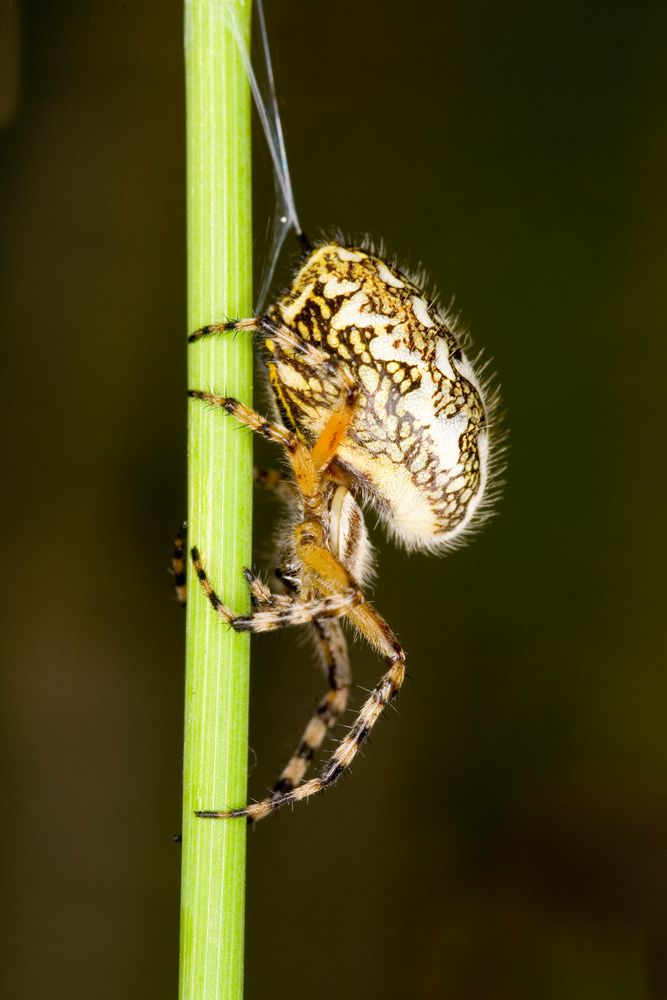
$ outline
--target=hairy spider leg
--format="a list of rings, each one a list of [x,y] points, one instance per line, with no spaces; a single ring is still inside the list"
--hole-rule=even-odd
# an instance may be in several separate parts
[[[345,399],[332,414],[312,450],[296,436],[280,425],[270,422],[237,400],[199,391],[190,391],[191,396],[221,407],[261,435],[286,447],[307,512],[305,520],[295,528],[297,554],[304,569],[327,597],[303,602],[288,598],[285,605],[279,596],[274,597],[275,607],[246,616],[237,616],[222,603],[209,582],[196,549],[192,549],[192,558],[201,584],[215,611],[238,631],[266,631],[301,623],[320,617],[336,617],[346,614],[374,648],[383,655],[389,667],[361,708],[349,733],[339,744],[317,778],[313,778],[290,791],[276,794],[257,803],[232,811],[203,810],[195,814],[204,818],[245,818],[254,822],[287,804],[296,802],[322,791],[334,783],[351,764],[385,707],[398,693],[403,683],[405,655],[392,630],[375,610],[351,601],[345,609],[340,601],[353,593],[363,599],[346,569],[325,545],[323,528],[320,518],[324,501],[321,474],[335,457],[335,450],[353,419],[355,396],[350,385]]]
[[[327,789],[349,768],[384,709],[399,693],[405,677],[405,654],[395,634],[381,616],[366,604],[347,609],[346,615],[372,646],[385,658],[388,668],[361,708],[352,727],[323,767],[319,776],[289,790],[283,791],[240,809],[224,811],[208,810],[198,811],[197,815],[204,818],[244,818],[255,823],[285,805],[295,803]],[[326,593],[333,595],[351,583],[348,572],[324,544],[322,525],[314,521],[307,521],[297,526],[295,533],[298,556],[306,574]]]
[[[185,559],[186,529],[186,524],[183,523],[177,533],[174,541],[172,557],[172,572],[177,600],[182,606],[185,606],[187,593]]]
[[[220,323],[208,324],[196,330],[188,336],[188,344],[205,337],[228,332],[243,331],[253,331],[257,329],[258,321],[255,317],[245,319],[228,321]]]
[[[244,574],[249,587],[251,598],[251,603],[254,608],[263,607],[271,604],[273,595],[267,585],[257,576],[250,570],[246,567]]]
[[[321,475],[334,458],[338,447],[353,420],[358,391],[348,375],[343,370],[342,377],[346,387],[344,398],[328,419],[312,450],[294,433],[281,425],[264,417],[237,399],[201,390],[188,390],[188,396],[223,409],[243,424],[266,439],[287,448],[300,491],[303,495],[308,512],[312,514],[321,507],[322,499]]]
[[[226,606],[214,589],[204,568],[198,549],[194,546],[191,550],[191,557],[194,569],[203,591],[216,613],[223,619],[237,632],[251,632],[255,633],[273,631],[282,628],[310,623],[316,617],[338,617],[346,613],[354,606],[364,600],[360,589],[351,587],[344,591],[331,595],[319,596],[305,600],[296,597],[272,594],[270,600],[248,615],[238,615]]]
[[[389,667],[363,704],[352,726],[323,767],[319,775],[288,791],[276,794],[242,808],[225,811],[197,811],[196,815],[205,818],[244,818],[251,822],[259,821],[281,807],[301,801],[324,791],[335,783],[349,768],[387,705],[398,695],[405,677],[405,654],[395,635],[388,625],[376,611],[366,604],[348,611],[348,616],[372,646],[382,654]]]
[[[273,789],[274,793],[287,791],[298,784],[302,779],[315,753],[320,746],[327,731],[333,727],[347,706],[351,675],[346,642],[339,624],[334,619],[316,618],[310,624],[329,683],[329,690],[320,701],[314,714],[305,729],[300,743],[281,773],[280,777]],[[281,595],[274,595],[264,583],[247,568],[244,573],[249,586],[253,609],[275,607],[275,599]],[[183,545],[184,534],[177,537]],[[279,474],[274,474],[284,483]]]
[[[315,753],[319,749],[326,734],[333,727],[346,709],[351,681],[351,674],[347,646],[340,623],[334,619],[317,619],[312,622],[312,629],[330,688],[321,700],[305,729],[300,742],[292,756],[285,766],[273,790],[274,796],[290,791],[302,781]]]
[[[191,553],[193,563],[204,592],[217,613],[238,631],[267,631],[308,622],[317,617],[337,617],[348,608],[364,599],[362,593],[342,567],[343,578],[333,592],[305,601],[299,598],[274,595],[271,606],[248,615],[237,615],[226,606],[212,587],[204,569],[197,548],[192,548]],[[198,390],[190,390],[187,395],[221,408],[232,415],[241,423],[268,439],[286,448],[291,459],[299,487],[307,507],[313,512],[321,510],[322,501],[320,477],[314,465],[310,449],[291,432],[277,423],[268,420],[236,399]],[[321,435],[327,442],[336,438],[331,428],[338,428],[342,422],[347,427],[352,418],[351,407],[346,400],[330,417]],[[322,530],[319,521],[305,521],[299,528],[309,525],[317,532]],[[326,449],[320,449],[324,458]]]
[[[346,640],[340,622],[331,618],[319,618],[311,621],[311,631],[329,686],[327,693],[320,700],[314,713],[306,726],[299,744],[285,766],[272,790],[273,794],[283,793],[298,785],[303,779],[328,730],[332,729],[346,708],[352,678]],[[291,592],[297,593],[295,586],[286,580],[282,572],[280,577]]]
[[[282,445],[290,452],[294,451],[297,445],[297,436],[281,425],[267,419],[248,406],[237,399],[199,390],[188,390],[188,397],[197,399],[216,407],[220,407],[233,416],[241,423],[271,442]]]
[[[339,365],[323,350],[298,338],[287,326],[266,315],[205,325],[188,336],[188,344],[212,336],[243,331],[248,332],[261,332],[266,335],[265,344],[270,352],[275,345],[274,341],[288,352],[295,354],[314,367],[326,366],[332,376],[339,376],[341,371]],[[341,387],[345,381],[345,377],[342,378]],[[347,380],[351,382],[351,378],[347,374]]]

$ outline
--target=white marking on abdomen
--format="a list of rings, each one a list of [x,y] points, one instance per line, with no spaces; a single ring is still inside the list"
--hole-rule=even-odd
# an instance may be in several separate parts
[[[433,327],[434,323],[429,314],[426,302],[420,296],[413,296],[412,301],[413,309],[415,316],[420,323],[427,327]]]

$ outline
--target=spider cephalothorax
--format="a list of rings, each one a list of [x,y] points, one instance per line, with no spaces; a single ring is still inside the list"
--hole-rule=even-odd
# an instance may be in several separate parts
[[[365,250],[331,242],[310,251],[287,293],[262,317],[208,326],[191,335],[190,340],[225,331],[251,329],[259,333],[279,423],[267,420],[237,400],[194,388],[189,396],[220,407],[263,436],[283,447],[293,475],[287,480],[272,472],[256,472],[257,481],[287,499],[289,515],[282,532],[275,571],[286,591],[276,595],[248,571],[253,613],[240,617],[225,606],[211,585],[195,547],[191,557],[200,582],[215,611],[238,631],[267,631],[291,625],[308,625],[313,632],[330,685],[270,797],[242,809],[201,811],[203,817],[260,819],[284,804],[296,802],[328,787],[346,770],[386,705],[397,695],[404,678],[404,653],[393,631],[366,601],[362,590],[370,573],[370,549],[361,507],[370,504],[397,539],[410,549],[441,550],[459,538],[483,508],[489,480],[489,401],[453,330],[414,283],[387,262]],[[301,782],[311,758],[346,706],[351,677],[341,620],[348,620],[385,658],[388,669],[361,708],[356,720],[316,778]]]

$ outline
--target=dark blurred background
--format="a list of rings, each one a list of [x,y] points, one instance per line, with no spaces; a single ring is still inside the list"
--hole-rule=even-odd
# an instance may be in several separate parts
[[[408,647],[411,680],[352,776],[326,797],[260,825],[249,842],[247,998],[452,998],[456,1000],[632,1000],[667,997],[667,687],[663,655],[665,294],[666,245],[665,4],[646,0],[622,3],[376,3],[266,2],[297,202],[307,231],[331,226],[384,238],[403,260],[425,263],[446,302],[453,296],[476,342],[495,358],[510,430],[507,484],[497,517],[470,546],[441,560],[397,552],[376,533],[381,558],[376,601]],[[178,939],[180,791],[184,619],[172,596],[168,566],[171,538],[185,511],[185,267],[182,15],[180,3],[3,2],[0,68],[0,233],[4,456],[4,812],[3,995],[18,999],[175,997]],[[253,644],[251,792],[257,795],[275,778],[324,684],[294,634],[264,637]],[[260,268],[273,190],[262,140],[257,142],[256,254]],[[275,510],[258,499],[256,526],[258,561],[267,547]],[[359,645],[353,656],[359,683],[369,686],[381,666]]]

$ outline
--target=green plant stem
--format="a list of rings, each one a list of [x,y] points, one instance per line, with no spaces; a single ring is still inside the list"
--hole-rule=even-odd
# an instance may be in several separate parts
[[[249,637],[232,632],[215,614],[189,570],[187,618],[180,982],[180,1000],[238,1000],[243,994],[246,820],[207,820],[194,817],[194,809],[240,807],[246,803],[249,664]],[[215,321],[252,315],[250,91],[236,43],[225,18],[225,7],[233,6],[249,39],[251,0],[185,0],[185,32],[187,133],[188,331]],[[228,605],[241,614],[249,608],[243,568],[251,563],[252,437],[224,413],[189,401],[188,470],[188,546],[197,545],[206,563],[214,586]],[[210,337],[189,346],[189,388],[212,389],[251,404],[252,384],[251,335]]]

